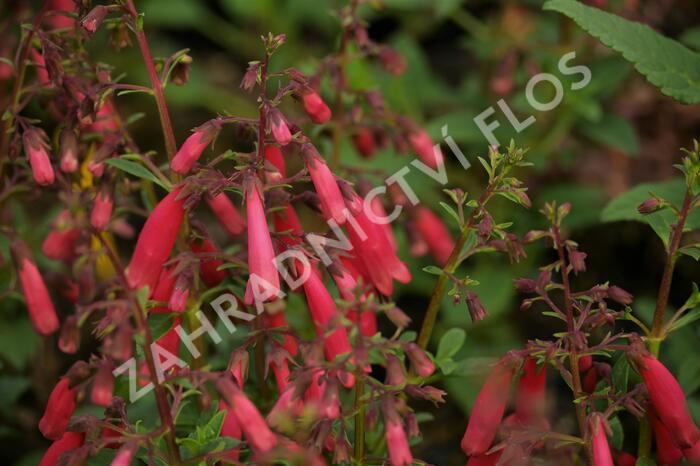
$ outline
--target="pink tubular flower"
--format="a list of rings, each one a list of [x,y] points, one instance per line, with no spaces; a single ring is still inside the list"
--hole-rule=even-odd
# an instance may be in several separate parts
[[[227,437],[238,440],[241,440],[242,436],[242,431],[241,426],[238,421],[231,408],[222,400],[219,403],[219,411],[224,411],[226,412],[220,434],[221,437]],[[236,462],[239,460],[240,450],[239,448],[234,448],[227,456],[228,459]]]
[[[664,365],[651,355],[643,355],[638,366],[639,372],[644,380],[652,404],[659,418],[673,438],[675,442],[681,449],[690,448],[700,440],[700,432],[691,417],[685,399],[685,395],[676,379]]]
[[[406,345],[406,353],[416,374],[422,377],[428,377],[434,373],[435,367],[433,363],[423,349],[415,343],[411,342]]]
[[[544,417],[545,401],[546,369],[545,365],[538,370],[536,361],[533,357],[528,357],[525,362],[523,369],[523,373],[520,378],[516,394],[516,416],[521,423],[531,423]]]
[[[218,390],[224,398],[236,418],[250,445],[253,451],[257,453],[263,453],[273,448],[277,443],[277,439],[254,404],[248,399],[240,388],[229,379],[220,379],[216,384]]]
[[[454,241],[445,225],[440,218],[429,209],[421,206],[416,208],[415,224],[421,236],[426,242],[435,260],[441,265],[446,264],[455,246]]]
[[[39,466],[57,466],[61,457],[65,454],[82,446],[84,441],[84,435],[85,434],[67,431],[58,439],[51,444],[42,457]]]
[[[117,453],[109,466],[128,466],[131,464],[133,457],[136,452],[138,448],[138,444],[135,442],[129,442],[122,447]]]
[[[286,204],[283,212],[278,211],[273,213],[273,220],[275,231],[279,233],[285,232],[289,234],[280,237],[280,240],[287,246],[293,246],[299,244],[304,233],[302,226],[294,208],[291,204]]]
[[[25,298],[30,318],[35,331],[42,336],[50,335],[59,329],[59,323],[55,308],[43,279],[36,265],[32,259],[30,252],[26,244],[20,241],[17,241],[12,244],[12,254]]]
[[[657,459],[660,465],[669,466],[675,466],[679,464],[683,457],[683,452],[675,444],[671,435],[662,422],[658,419],[656,415],[651,415],[650,418],[654,433]]]
[[[31,59],[34,63],[36,70],[37,79],[43,86],[50,87],[51,83],[49,75],[46,67],[46,63],[44,57],[42,53],[31,47],[30,52]]]
[[[81,230],[73,225],[73,220],[68,210],[63,210],[53,223],[53,227],[42,244],[42,252],[51,259],[69,261],[76,256],[76,243],[81,235]]]
[[[244,230],[246,225],[245,221],[227,195],[223,191],[214,197],[207,197],[207,203],[221,224],[228,233],[233,236],[239,236]]]
[[[270,235],[261,193],[256,180],[248,180],[246,188],[246,201],[248,232],[248,261],[250,277],[246,289],[244,300],[246,304],[250,305],[256,301],[253,286],[260,287],[269,300],[279,296],[280,282],[275,260],[275,253]]]
[[[492,444],[504,413],[509,394],[513,370],[508,361],[500,360],[486,380],[477,397],[465,433],[461,442],[461,448],[468,456],[475,455],[480,455],[486,452]]]
[[[311,316],[316,328],[317,334],[324,337],[324,348],[326,357],[328,361],[332,361],[339,355],[351,352],[351,347],[347,332],[339,321],[341,315],[338,310],[331,296],[324,285],[317,271],[313,267],[308,279],[304,282],[303,286]],[[329,330],[329,325],[333,325],[334,331],[329,335],[325,335]],[[298,264],[299,273],[302,273],[302,265]]]
[[[60,141],[61,148],[60,163],[60,168],[63,173],[72,173],[76,171],[78,167],[78,146],[75,132],[71,129],[64,129],[61,134]]]
[[[344,224],[346,220],[345,209],[345,201],[334,176],[325,162],[321,157],[315,147],[311,144],[305,144],[302,149],[306,166],[309,172],[317,194],[321,203],[321,209],[325,218],[334,220],[340,225]]]
[[[93,387],[91,393],[91,399],[92,403],[98,406],[107,407],[111,405],[113,397],[114,385],[114,376],[112,373],[113,367],[111,363],[105,360],[100,366],[95,377]]]
[[[223,260],[212,258],[202,258],[200,261],[199,270],[202,281],[209,287],[214,287],[220,284],[226,277],[226,270],[219,270],[219,267],[223,265]],[[209,239],[205,238],[200,241],[193,241],[191,244],[192,251],[196,253],[206,253],[213,254],[221,252]]]
[[[269,162],[276,168],[279,173],[279,176],[267,175],[267,179],[271,181],[275,181],[281,178],[286,178],[286,169],[285,164],[284,157],[279,147],[272,145],[266,145],[264,149],[264,154],[265,160]]]
[[[149,216],[140,234],[131,260],[126,271],[126,277],[130,288],[140,288],[147,285],[152,288],[156,283],[164,262],[168,259],[176,239],[185,214],[184,207],[184,199],[177,199],[181,192],[181,188],[176,188],[161,200]]]
[[[50,0],[49,3],[51,11],[51,15],[47,17],[47,22],[54,28],[72,28],[75,22],[73,18],[59,13],[71,13],[76,11],[75,3],[71,0]]]
[[[111,197],[107,191],[101,190],[96,196],[90,218],[91,224],[96,230],[101,231],[106,228],[112,215],[113,207],[113,202]]]
[[[275,141],[279,144],[283,146],[287,145],[292,140],[292,136],[286,121],[281,112],[275,108],[269,108],[268,114],[269,128]]]
[[[331,111],[322,99],[318,93],[312,90],[307,90],[302,94],[302,98],[304,109],[314,123],[322,124],[328,121],[331,117]]]
[[[604,427],[600,415],[595,415],[589,424],[589,427],[592,440],[593,460],[594,466],[614,466]]]
[[[397,414],[394,414],[390,416],[386,416],[385,434],[391,463],[392,466],[410,466],[413,462],[413,458],[408,443],[406,433]]]
[[[437,169],[443,162],[443,157],[439,148],[435,148],[432,139],[424,129],[416,129],[408,134],[408,138],[409,142],[420,159],[428,166],[433,169]]]
[[[361,156],[365,158],[371,158],[374,154],[376,150],[376,146],[374,136],[370,128],[364,127],[360,127],[353,137],[353,143],[356,149]]]
[[[187,307],[187,303],[189,296],[189,287],[185,288],[180,286],[177,282],[169,299],[168,304],[169,309],[175,312],[184,312]]]
[[[64,376],[54,388],[50,396],[42,418],[39,423],[39,429],[46,438],[54,440],[58,439],[65,433],[69,420],[73,413],[76,407],[76,390],[69,387],[70,383],[69,379]]]
[[[219,129],[213,124],[206,124],[195,129],[193,133],[184,142],[172,160],[170,166],[173,171],[180,174],[187,174],[195,163],[199,160],[203,152],[216,135]]]
[[[31,166],[33,177],[36,183],[42,186],[50,185],[55,181],[55,175],[51,163],[47,149],[46,137],[42,130],[34,129],[29,129],[23,133],[23,138],[24,150]]]
[[[168,302],[173,291],[177,277],[173,272],[176,266],[172,266],[170,267],[163,267],[159,275],[156,285],[152,291],[149,299],[154,301],[163,302]],[[150,313],[156,314],[161,313],[166,313],[170,312],[167,306],[158,305],[151,308]]]
[[[700,441],[697,441],[693,447],[689,448],[683,450],[683,455],[690,465],[695,466],[700,466]]]

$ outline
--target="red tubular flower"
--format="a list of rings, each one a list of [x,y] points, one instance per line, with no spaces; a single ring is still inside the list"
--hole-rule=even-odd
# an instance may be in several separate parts
[[[221,224],[228,233],[233,236],[239,236],[245,229],[245,221],[236,208],[225,193],[222,192],[213,197],[207,197],[207,203]]]
[[[528,357],[525,362],[523,369],[523,373],[520,378],[516,394],[516,416],[521,423],[531,423],[544,417],[545,405],[546,366],[543,365],[538,371],[536,360],[532,357]]]
[[[57,218],[53,225],[52,231],[50,231],[42,244],[42,252],[51,259],[69,261],[76,256],[76,243],[81,235],[80,229],[73,226],[73,221],[69,212],[65,209]]]
[[[128,466],[130,465],[137,448],[137,444],[132,442],[127,444],[120,449],[111,463],[110,466]]]
[[[406,353],[416,374],[422,377],[428,377],[434,373],[435,367],[433,363],[425,352],[415,343],[411,342],[406,345]]]
[[[697,441],[693,447],[683,450],[684,458],[693,466],[700,466],[700,441]]]
[[[164,262],[168,259],[175,242],[184,217],[184,199],[178,199],[182,188],[176,188],[159,202],[148,218],[140,234],[131,260],[126,271],[126,277],[130,288],[140,288],[147,285],[152,288],[158,278]]]
[[[685,395],[676,379],[664,365],[651,355],[643,355],[638,365],[639,373],[643,378],[652,404],[659,418],[673,438],[675,442],[681,449],[690,448],[700,440],[700,432],[691,417],[685,399]]]
[[[226,271],[218,268],[224,264],[223,260],[211,258],[201,258],[199,268],[202,281],[209,287],[214,287],[220,284],[226,277]],[[220,252],[216,246],[208,239],[205,238],[200,241],[193,241],[191,244],[192,251],[196,253],[204,253],[215,254]]]
[[[269,231],[262,198],[259,188],[255,180],[249,180],[245,189],[246,193],[246,201],[248,232],[248,261],[250,276],[255,275],[266,283],[259,285],[274,294],[267,299],[273,299],[279,296],[280,283],[275,261],[275,253]],[[253,304],[255,296],[253,292],[252,286],[257,285],[250,278],[247,285],[244,300],[247,305]]]
[[[47,288],[26,244],[21,241],[15,241],[12,245],[12,255],[15,263],[15,267],[22,287],[31,321],[34,328],[37,333],[44,336],[49,335],[58,330],[59,326],[58,318]]]
[[[90,218],[91,224],[96,230],[101,231],[105,229],[108,224],[113,212],[113,202],[108,192],[102,190],[96,196]]]
[[[443,163],[443,157],[439,148],[435,148],[432,139],[424,129],[416,129],[408,134],[408,138],[409,142],[420,159],[428,166],[433,169],[437,169],[437,167]]]
[[[269,128],[275,141],[279,144],[283,146],[287,145],[291,140],[292,136],[286,121],[281,112],[275,108],[270,108],[268,111]]]
[[[307,90],[302,94],[302,98],[304,109],[314,123],[322,124],[328,121],[331,117],[331,109],[327,106],[318,93],[312,90]]]
[[[615,454],[615,462],[616,466],[635,466],[637,461],[636,457],[626,452],[620,451]]]
[[[266,312],[263,316],[265,327],[272,328],[284,327],[288,328],[289,324],[284,313],[285,312],[270,313]],[[284,338],[283,346],[289,354],[293,356],[297,354],[298,348],[296,339],[287,333]]]
[[[57,466],[61,457],[65,454],[82,446],[84,441],[85,434],[67,431],[59,439],[54,441],[44,454],[38,466]]]
[[[408,440],[400,419],[396,412],[389,415],[385,415],[385,433],[391,464],[393,466],[410,466],[413,462],[413,458],[408,444]]]
[[[486,380],[476,399],[465,433],[461,442],[461,448],[468,456],[484,454],[492,444],[504,413],[509,394],[513,371],[512,367],[506,360],[500,360]]]
[[[173,272],[176,266],[169,267],[163,267],[162,269],[155,287],[152,291],[149,299],[154,301],[163,302],[168,302],[173,291],[177,278],[177,277]],[[151,308],[150,313],[156,314],[159,313],[166,313],[170,312],[168,306],[158,305]]]
[[[433,256],[439,265],[445,265],[447,262],[455,246],[454,241],[445,225],[440,218],[429,209],[421,206],[416,208],[415,224],[420,234],[426,242]]]
[[[220,434],[221,437],[227,437],[238,440],[242,440],[242,431],[241,426],[231,409],[223,400],[219,402],[219,411],[226,411],[226,412]],[[235,447],[227,456],[227,458],[238,463],[240,453],[240,449]]]
[[[665,466],[675,466],[679,464],[683,458],[683,452],[675,444],[671,435],[662,422],[654,414],[650,416],[652,426],[654,431],[657,459],[660,465]]]
[[[599,415],[595,415],[589,424],[590,433],[592,440],[593,460],[594,466],[614,466],[603,423]]]
[[[303,286],[311,316],[319,336],[324,336],[324,348],[326,357],[328,361],[332,361],[339,355],[348,353],[352,350],[346,329],[342,325],[339,321],[341,315],[338,310],[333,299],[324,285],[317,270],[312,268],[308,279],[304,282]],[[329,331],[329,325],[333,325],[334,331],[329,335],[325,334]],[[299,273],[302,273],[302,265],[298,264]]]
[[[189,288],[183,288],[176,285],[169,299],[168,304],[169,309],[175,312],[184,312],[187,307],[187,301],[189,297]]]
[[[233,413],[246,437],[253,451],[257,453],[263,453],[273,448],[277,443],[277,439],[274,433],[270,429],[262,416],[255,406],[245,395],[237,385],[228,379],[220,379],[216,384],[218,390],[225,399],[226,403],[231,407],[231,412]]]
[[[466,466],[496,466],[502,454],[503,450],[499,450],[491,454],[475,455],[470,457],[468,461]]]
[[[397,251],[397,247],[396,242],[390,222],[384,224],[377,224],[378,227],[385,233],[386,239],[393,251]],[[381,201],[378,197],[374,197],[369,205],[373,215],[380,218],[387,218],[386,211]]]
[[[76,407],[76,390],[69,387],[70,383],[69,379],[64,376],[54,388],[50,396],[42,418],[39,423],[39,429],[46,438],[54,440],[61,438],[66,431],[69,420],[73,413]]]
[[[114,382],[113,368],[112,364],[106,361],[101,364],[95,377],[93,387],[91,393],[91,400],[93,404],[104,407],[110,406],[113,398]]]
[[[594,393],[599,379],[598,369],[595,366],[590,368],[584,377],[582,385],[583,390],[587,393]]]
[[[48,145],[46,142],[46,137],[42,130],[34,129],[29,129],[23,133],[23,138],[24,150],[31,166],[33,177],[36,183],[42,186],[51,185],[55,179],[55,175],[48,152]]]
[[[321,203],[321,209],[325,218],[334,220],[340,225],[345,224],[345,201],[334,176],[325,162],[320,156],[315,148],[312,144],[305,144],[302,149],[305,162],[315,189]]]
[[[291,204],[286,204],[283,212],[277,211],[273,213],[273,220],[275,231],[279,233],[286,232],[289,234],[280,237],[281,241],[287,246],[294,246],[301,243],[304,232],[297,214],[294,208]]]
[[[349,238],[352,245],[355,258],[354,264],[365,279],[374,285],[380,293],[389,296],[393,291],[393,278],[402,283],[408,283],[411,279],[410,272],[404,263],[398,259],[387,238],[385,231],[368,217],[364,208],[354,217],[366,237],[359,235],[355,228],[348,228]]]
[[[171,161],[170,166],[173,171],[180,174],[187,174],[195,163],[199,160],[203,152],[216,135],[218,130],[216,126],[212,124],[206,124],[195,129],[193,133],[187,138]]]
[[[38,80],[43,86],[50,87],[51,83],[49,75],[46,66],[45,60],[43,56],[40,52],[33,48],[30,48],[30,54],[31,58],[35,65],[37,78]]]
[[[353,143],[356,149],[361,156],[365,158],[371,158],[374,154],[376,150],[376,146],[374,136],[370,128],[365,127],[361,127],[356,132],[353,137]]]
[[[51,27],[58,29],[63,28],[72,28],[75,22],[74,18],[59,13],[72,13],[76,11],[75,3],[71,0],[50,0],[49,3],[51,11],[51,15],[46,18]]]
[[[270,181],[274,181],[277,179],[286,177],[286,169],[285,164],[284,157],[279,147],[274,145],[266,145],[264,151],[264,155],[265,159],[269,162],[278,170],[280,176],[272,176],[271,180],[269,175],[268,178]]]

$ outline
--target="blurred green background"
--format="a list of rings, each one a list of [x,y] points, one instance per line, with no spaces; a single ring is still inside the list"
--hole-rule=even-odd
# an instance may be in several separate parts
[[[477,194],[484,185],[484,175],[474,156],[485,155],[487,144],[472,119],[503,98],[522,120],[532,113],[538,120],[521,134],[514,132],[498,109],[495,117],[502,125],[495,133],[503,144],[513,137],[518,146],[530,148],[529,159],[535,166],[518,174],[529,187],[534,208],[527,212],[503,201],[493,204],[496,221],[512,221],[518,235],[546,225],[537,211],[549,200],[570,201],[574,208],[565,227],[588,255],[588,271],[574,280],[581,287],[609,281],[635,294],[634,312],[649,320],[664,260],[662,243],[649,226],[637,221],[608,221],[603,212],[609,201],[637,184],[669,181],[677,175],[671,165],[680,159],[679,147],[689,147],[700,132],[700,113],[695,106],[683,106],[663,96],[632,69],[626,61],[589,37],[562,15],[541,12],[541,1],[386,0],[361,7],[372,39],[392,45],[409,61],[405,75],[390,76],[373,63],[354,61],[348,67],[350,88],[382,91],[391,108],[420,122],[439,142],[444,124],[475,167],[466,171],[450,160],[449,185]],[[166,92],[179,144],[192,128],[221,112],[249,116],[256,114],[255,100],[238,88],[248,61],[261,57],[260,34],[286,33],[287,41],[273,61],[272,68],[296,67],[308,72],[326,55],[337,50],[339,25],[334,12],[343,2],[327,0],[139,0],[136,6],[145,12],[145,28],[155,55],[166,57],[186,47],[194,60],[188,85],[167,87]],[[461,464],[465,461],[459,447],[469,408],[482,382],[484,363],[510,349],[520,347],[529,339],[545,338],[560,330],[556,321],[541,317],[536,309],[521,312],[512,279],[536,274],[536,267],[554,260],[551,252],[539,245],[527,247],[528,258],[516,265],[496,255],[471,258],[461,270],[481,283],[475,288],[490,314],[485,321],[472,325],[466,307],[444,302],[435,341],[448,327],[459,326],[467,331],[466,345],[456,357],[459,366],[442,384],[449,394],[447,403],[434,411],[434,419],[423,425],[424,441],[414,454],[432,464]],[[34,335],[20,305],[10,297],[3,300],[0,315],[0,463],[33,465],[47,444],[35,428],[52,385],[72,360],[57,353],[55,336],[42,341]],[[621,2],[606,2],[605,9],[644,22],[700,51],[700,10],[694,0]],[[664,348],[662,358],[679,375],[682,386],[690,395],[700,387],[700,339],[697,324],[679,330]],[[395,293],[398,304],[413,318],[412,329],[418,330],[435,278],[420,270],[433,262],[429,257],[414,259],[407,256],[405,233],[397,231],[404,258],[410,265],[415,280]],[[148,83],[137,47],[114,52],[103,29],[89,43],[95,59],[113,66],[112,76],[125,75],[123,82]],[[153,102],[137,94],[116,98],[121,114],[144,113],[148,116],[133,123],[131,129],[142,151],[163,149]],[[542,70],[560,76],[566,90],[562,104],[549,113],[533,112],[523,94],[528,78]],[[411,160],[386,149],[369,162],[357,156],[349,141],[343,141],[343,163],[378,169],[390,174]],[[568,389],[551,376],[550,397],[552,425],[563,431],[574,429]],[[686,256],[679,261],[671,296],[673,306],[681,305],[700,276],[697,262]],[[561,55],[575,50],[575,63],[590,67],[593,81],[581,91],[569,91],[569,79],[559,73],[556,66]],[[424,202],[450,222],[436,201],[447,201],[439,186],[416,174],[414,186]],[[32,226],[28,241],[40,244],[54,215],[43,215],[40,224],[17,205],[13,221]],[[236,144],[235,131],[228,131],[217,147]],[[632,449],[637,437],[632,430],[618,443]],[[700,399],[697,394],[690,399],[695,419],[700,421]],[[39,257],[42,269],[57,269],[57,264]],[[9,277],[9,266],[5,259],[1,276]]]

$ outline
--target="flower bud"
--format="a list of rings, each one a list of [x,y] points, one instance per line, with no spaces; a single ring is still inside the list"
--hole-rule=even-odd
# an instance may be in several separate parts
[[[657,211],[662,208],[662,204],[658,199],[654,198],[650,198],[641,203],[637,208],[638,212],[643,215],[649,214]]]
[[[33,177],[36,183],[42,186],[50,185],[54,182],[55,176],[48,152],[48,146],[45,133],[41,130],[33,128],[23,132],[23,138],[24,150],[31,166]]]
[[[405,346],[406,353],[416,374],[425,378],[433,374],[435,367],[433,363],[423,349],[415,343],[411,342]]]
[[[376,146],[374,136],[370,128],[361,126],[353,136],[353,144],[360,155],[365,158],[371,158],[374,154],[376,150]]]
[[[333,219],[340,225],[344,224],[346,220],[345,209],[346,211],[345,202],[337,182],[329,167],[320,156],[315,148],[312,144],[305,144],[302,148],[305,162],[321,204],[321,209],[326,219]]]
[[[573,271],[577,274],[586,270],[585,262],[585,258],[588,257],[586,253],[575,250],[569,252],[569,258]]]
[[[63,173],[74,173],[78,168],[78,145],[76,136],[73,130],[66,128],[61,132],[60,143],[60,168]]]
[[[331,117],[331,111],[319,95],[318,93],[312,90],[307,90],[302,93],[302,98],[304,109],[314,123],[322,124],[328,121]]]
[[[383,403],[383,407],[385,422],[385,435],[390,459],[392,466],[409,466],[413,463],[413,459],[406,434],[400,418],[394,407],[389,405],[389,403]]]
[[[422,129],[416,129],[408,134],[408,138],[409,142],[418,156],[426,165],[435,170],[439,165],[443,164],[443,156],[438,146],[434,145],[433,141],[426,131]]]
[[[611,286],[608,290],[608,296],[615,301],[619,303],[624,305],[628,305],[632,303],[633,299],[633,295],[621,288],[616,286]]]
[[[199,270],[202,281],[209,287],[215,287],[225,280],[227,271],[218,269],[225,263],[222,260],[214,258],[201,258],[199,264]],[[209,239],[205,238],[200,241],[193,241],[191,244],[192,251],[196,253],[209,254],[216,254],[221,252]]]
[[[546,379],[546,365],[543,365],[538,371],[536,360],[532,357],[528,357],[523,367],[523,373],[520,378],[516,394],[516,408],[515,413],[518,420],[524,424],[530,424],[543,418],[545,413]]]
[[[90,217],[91,224],[97,231],[103,231],[107,226],[111,218],[113,210],[113,202],[108,190],[101,190],[96,195]]]
[[[228,197],[226,193],[222,192],[215,196],[206,198],[208,205],[226,231],[233,236],[239,236],[245,229],[246,224],[244,219],[240,214],[234,205]]]
[[[392,386],[403,386],[406,382],[406,376],[402,365],[400,360],[395,356],[391,354],[385,354],[386,362],[386,384]]]
[[[440,218],[429,209],[418,205],[415,212],[415,218],[414,223],[421,236],[426,242],[433,256],[440,266],[444,266],[447,262],[455,246],[455,244],[447,228]]]
[[[171,69],[170,79],[173,84],[180,86],[187,84],[189,80],[189,74],[191,66],[193,61],[192,57],[187,54],[183,54],[177,61],[173,66],[172,71]]]
[[[531,279],[522,278],[514,280],[514,284],[516,288],[519,292],[526,293],[534,293],[537,287],[537,283]]]
[[[479,298],[475,293],[471,292],[467,292],[466,299],[467,305],[472,322],[477,322],[482,320],[487,316],[487,312]]]
[[[74,354],[77,352],[80,342],[80,330],[78,326],[78,317],[75,315],[70,315],[65,321],[61,329],[61,332],[59,337],[58,346],[61,351],[67,354]]]
[[[109,11],[107,7],[103,5],[98,5],[91,10],[81,21],[80,24],[84,30],[93,35],[103,22]]]
[[[283,146],[287,145],[292,140],[292,136],[286,121],[281,112],[275,108],[269,108],[268,113],[269,129],[273,137],[277,143]]]
[[[385,46],[379,50],[379,58],[385,70],[394,75],[400,75],[404,73],[407,67],[407,63],[404,57],[398,53],[395,49]]]
[[[51,444],[42,457],[39,466],[57,466],[61,457],[70,452],[79,448],[83,445],[85,434],[81,433],[66,431],[63,435]]]
[[[180,174],[187,174],[191,169],[193,165],[197,162],[208,145],[216,136],[219,130],[218,126],[210,122],[194,129],[193,133],[187,138],[171,161],[170,166],[173,171]]]
[[[113,397],[114,385],[113,364],[108,361],[103,361],[100,365],[94,380],[93,387],[91,393],[91,402],[98,406],[107,407],[111,405]]]

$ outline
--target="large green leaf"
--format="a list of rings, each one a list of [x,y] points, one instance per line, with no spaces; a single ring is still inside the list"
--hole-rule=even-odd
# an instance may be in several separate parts
[[[639,142],[634,127],[622,117],[614,114],[605,114],[601,120],[597,122],[585,122],[580,128],[583,134],[590,139],[603,145],[612,147],[621,151],[630,156],[636,156],[639,152]]]
[[[685,104],[692,104],[700,102],[700,55],[680,43],[659,34],[646,25],[630,21],[596,8],[590,7],[574,0],[548,0],[543,9],[560,12],[574,20],[579,26],[611,48],[621,53],[628,60],[634,63],[636,69],[665,94]]]

